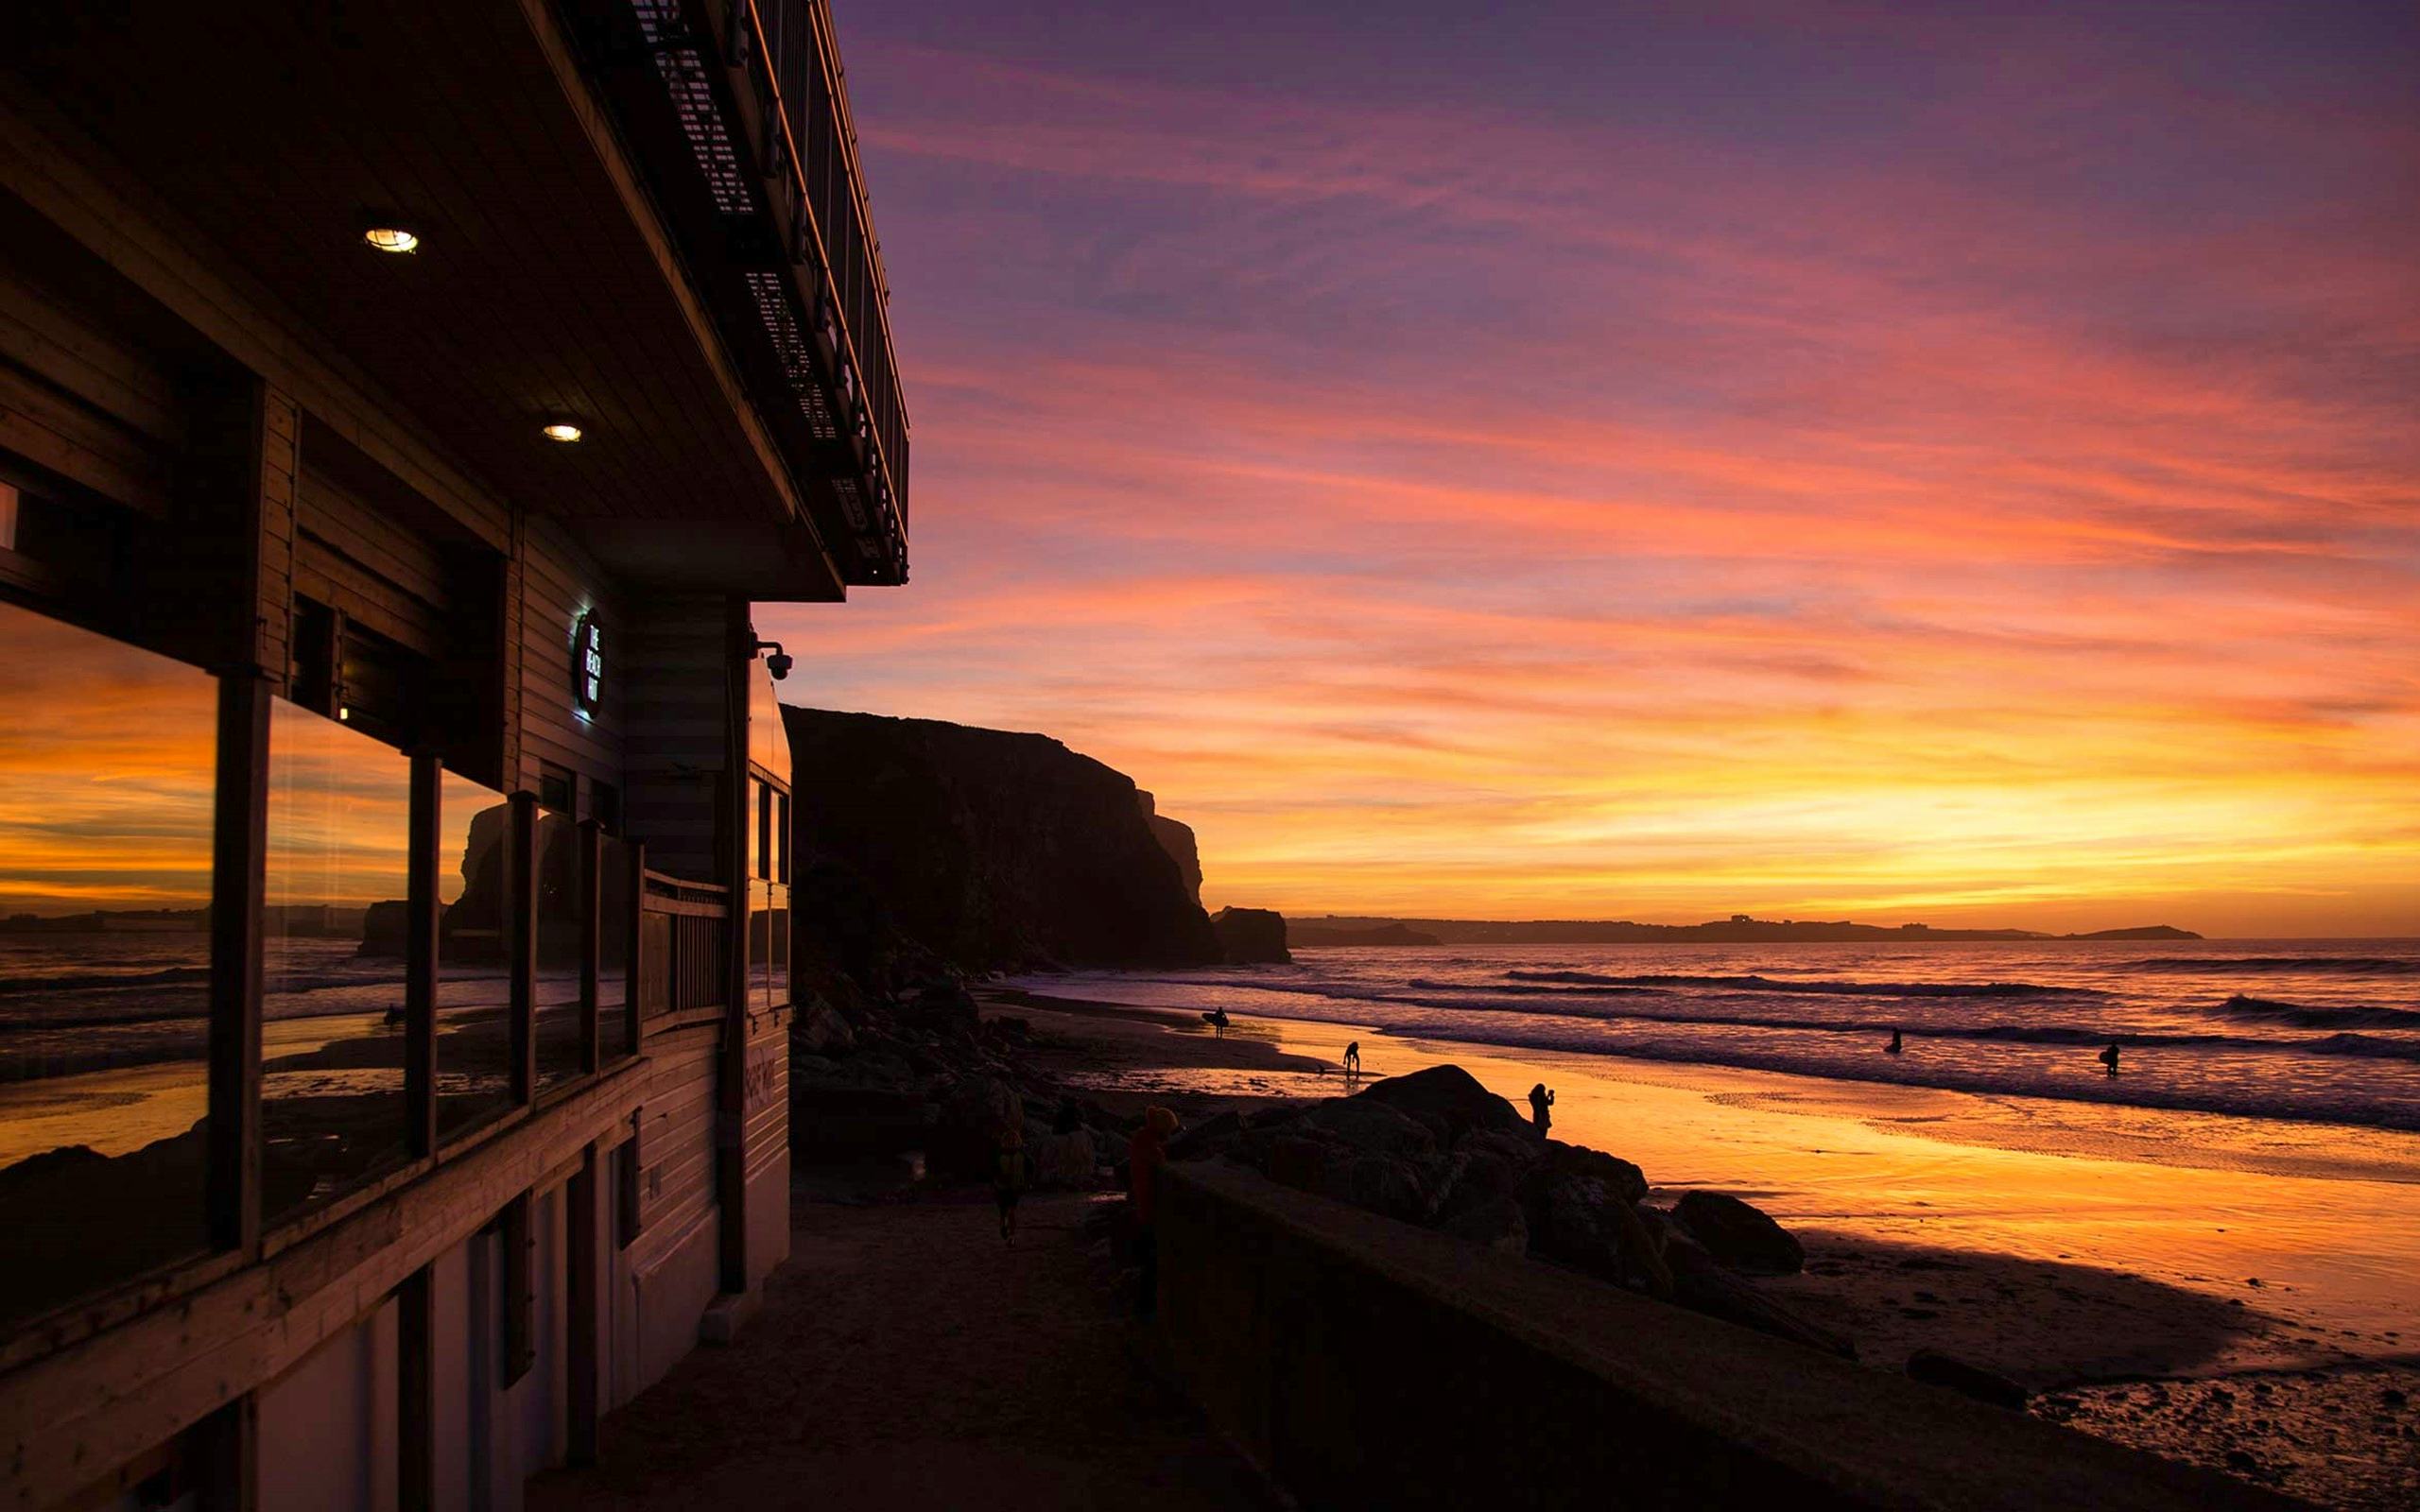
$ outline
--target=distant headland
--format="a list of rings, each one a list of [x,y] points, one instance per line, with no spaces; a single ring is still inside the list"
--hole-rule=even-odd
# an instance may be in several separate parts
[[[2015,929],[1936,928],[1917,921],[1891,927],[1848,921],[1769,920],[1743,915],[1690,925],[1648,924],[1623,920],[1461,920],[1332,915],[1288,919],[1288,939],[1290,946],[1412,946],[1448,944],[1569,944],[1699,942],[1747,943],[1841,941],[2135,940],[2199,940],[2203,935],[2164,924],[2061,935]]]

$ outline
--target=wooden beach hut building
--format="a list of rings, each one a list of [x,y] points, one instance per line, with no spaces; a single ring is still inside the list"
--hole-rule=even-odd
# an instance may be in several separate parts
[[[511,1508],[530,1473],[591,1452],[600,1416],[745,1317],[787,1243],[786,1058],[790,766],[771,679],[788,661],[751,627],[752,604],[828,600],[907,577],[908,436],[887,325],[886,292],[824,0],[447,0],[303,7],[121,0],[11,8],[0,24],[0,1503],[11,1508]]]

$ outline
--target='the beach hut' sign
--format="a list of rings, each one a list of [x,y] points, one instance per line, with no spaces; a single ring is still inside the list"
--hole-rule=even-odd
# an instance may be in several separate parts
[[[600,706],[604,666],[600,628],[596,624],[594,611],[581,614],[576,626],[572,662],[575,700],[580,713],[594,715]]]

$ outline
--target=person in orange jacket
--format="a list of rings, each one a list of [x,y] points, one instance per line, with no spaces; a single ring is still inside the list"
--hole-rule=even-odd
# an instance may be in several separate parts
[[[1147,1109],[1143,1125],[1131,1139],[1128,1153],[1128,1190],[1139,1269],[1137,1316],[1150,1318],[1155,1308],[1157,1270],[1156,1194],[1160,1170],[1167,1160],[1167,1143],[1180,1125],[1172,1109],[1155,1106]]]

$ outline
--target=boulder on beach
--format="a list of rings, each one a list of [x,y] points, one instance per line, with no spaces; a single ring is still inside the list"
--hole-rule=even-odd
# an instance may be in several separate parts
[[[1671,1214],[1720,1263],[1749,1274],[1793,1275],[1803,1270],[1805,1256],[1800,1242],[1768,1215],[1740,1199],[1715,1192],[1692,1191],[1683,1195]]]
[[[1466,1071],[1456,1065],[1446,1064],[1379,1081],[1357,1094],[1352,1101],[1382,1104],[1415,1117],[1432,1115],[1443,1123],[1448,1143],[1476,1129],[1520,1135],[1529,1125],[1507,1099],[1490,1091]]]
[[[791,1028],[793,1055],[828,1056],[847,1052],[855,1047],[856,1039],[854,1029],[833,1005],[820,996],[810,995],[798,1012]]]
[[[1396,1108],[1360,1097],[1335,1100],[1313,1108],[1301,1122],[1336,1137],[1361,1153],[1410,1157],[1433,1154],[1439,1143],[1434,1132],[1421,1122]]]
[[[1468,1208],[1441,1225],[1443,1231],[1502,1253],[1520,1255],[1527,1253],[1530,1238],[1521,1205],[1507,1194]]]
[[[1047,1134],[1028,1142],[1028,1160],[1032,1182],[1037,1187],[1068,1190],[1088,1190],[1096,1184],[1098,1162],[1095,1138],[1089,1129],[1080,1128],[1063,1134]]]

